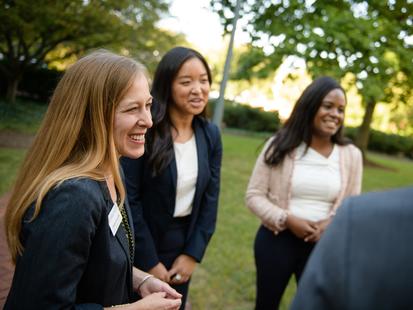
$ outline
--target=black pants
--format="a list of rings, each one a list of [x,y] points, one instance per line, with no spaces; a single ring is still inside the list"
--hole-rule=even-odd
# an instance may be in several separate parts
[[[294,274],[298,283],[308,258],[314,246],[314,243],[307,243],[296,237],[290,230],[285,230],[277,235],[261,225],[257,233],[254,246],[256,270],[257,270],[256,289],[256,310],[273,310],[277,309],[290,278]]]
[[[160,242],[158,255],[160,260],[165,266],[169,270],[177,257],[182,254],[185,246],[187,231],[189,225],[190,215],[185,217],[181,217],[175,218],[169,226],[167,231]],[[188,282],[178,285],[170,285],[182,295],[182,304],[180,308],[182,310],[184,310],[187,297],[188,293],[190,280]]]

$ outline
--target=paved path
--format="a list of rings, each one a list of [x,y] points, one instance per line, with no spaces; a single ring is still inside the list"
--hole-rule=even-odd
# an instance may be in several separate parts
[[[5,236],[4,224],[4,220],[5,206],[8,200],[8,194],[7,194],[0,198],[0,309],[3,309],[4,303],[8,293],[12,279],[14,270],[14,266],[12,265],[9,253]]]
[[[14,270],[14,266],[11,262],[7,244],[5,236],[4,219],[5,207],[7,202],[9,198],[9,193],[7,193],[0,198],[0,309],[3,309],[4,304],[10,287],[13,275]],[[15,148],[28,148],[32,142],[35,136],[28,134],[24,134],[12,131],[4,130],[0,130],[0,147]]]

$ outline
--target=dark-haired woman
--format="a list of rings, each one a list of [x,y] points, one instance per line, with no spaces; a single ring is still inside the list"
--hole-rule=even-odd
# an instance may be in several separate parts
[[[203,56],[196,51],[185,47],[176,47],[166,53],[156,69],[151,92],[155,102],[152,109],[153,126],[147,135],[147,151],[144,156],[137,160],[123,158],[122,163],[126,177],[127,191],[134,218],[136,246],[135,265],[169,283],[183,295],[182,309],[185,305],[190,278],[197,264],[201,261],[209,241],[215,229],[220,181],[220,171],[222,152],[220,133],[217,127],[206,120],[205,113],[211,82],[211,74],[207,63]]]
[[[337,208],[345,197],[357,194],[361,192],[362,162],[361,152],[354,146],[345,141],[342,135],[346,98],[343,88],[331,77],[322,77],[313,81],[304,91],[296,103],[291,115],[282,128],[267,142],[258,159],[250,179],[246,195],[246,205],[262,222],[256,236],[254,248],[257,273],[256,310],[278,309],[279,303],[290,278],[294,274],[298,281],[314,246],[330,222]]]

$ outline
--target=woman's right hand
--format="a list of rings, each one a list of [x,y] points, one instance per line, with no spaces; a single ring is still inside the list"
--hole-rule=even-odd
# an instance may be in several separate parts
[[[147,272],[153,275],[157,278],[167,283],[169,283],[170,279],[168,272],[168,271],[164,265],[160,262],[159,263]]]
[[[160,292],[154,293],[149,295],[142,299],[130,305],[135,307],[130,309],[133,310],[179,310],[181,303],[181,299],[170,299],[166,298],[166,292]]]
[[[166,292],[157,292],[159,293],[154,293],[147,296],[140,300],[133,303],[120,305],[109,308],[104,308],[105,310],[121,308],[123,310],[179,310],[181,303],[181,299],[170,299],[166,298]]]
[[[316,223],[296,217],[296,216],[289,214],[286,221],[286,225],[289,230],[295,234],[298,238],[306,240],[307,237],[314,234],[317,231],[318,227]]]

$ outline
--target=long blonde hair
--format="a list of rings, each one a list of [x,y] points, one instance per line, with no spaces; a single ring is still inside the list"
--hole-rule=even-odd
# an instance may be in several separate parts
[[[22,254],[23,248],[20,238],[20,233],[22,226],[22,220],[28,208],[35,202],[35,211],[31,220],[35,219],[40,212],[42,200],[51,189],[66,180],[77,177],[86,177],[98,180],[104,180],[102,166],[109,167],[122,202],[123,204],[125,196],[125,190],[119,172],[118,156],[113,137],[113,124],[115,109],[137,75],[142,74],[147,75],[144,66],[129,58],[121,56],[105,51],[97,51],[79,60],[66,71],[55,90],[45,117],[35,139],[24,160],[16,181],[5,213],[6,235],[13,262]]]

